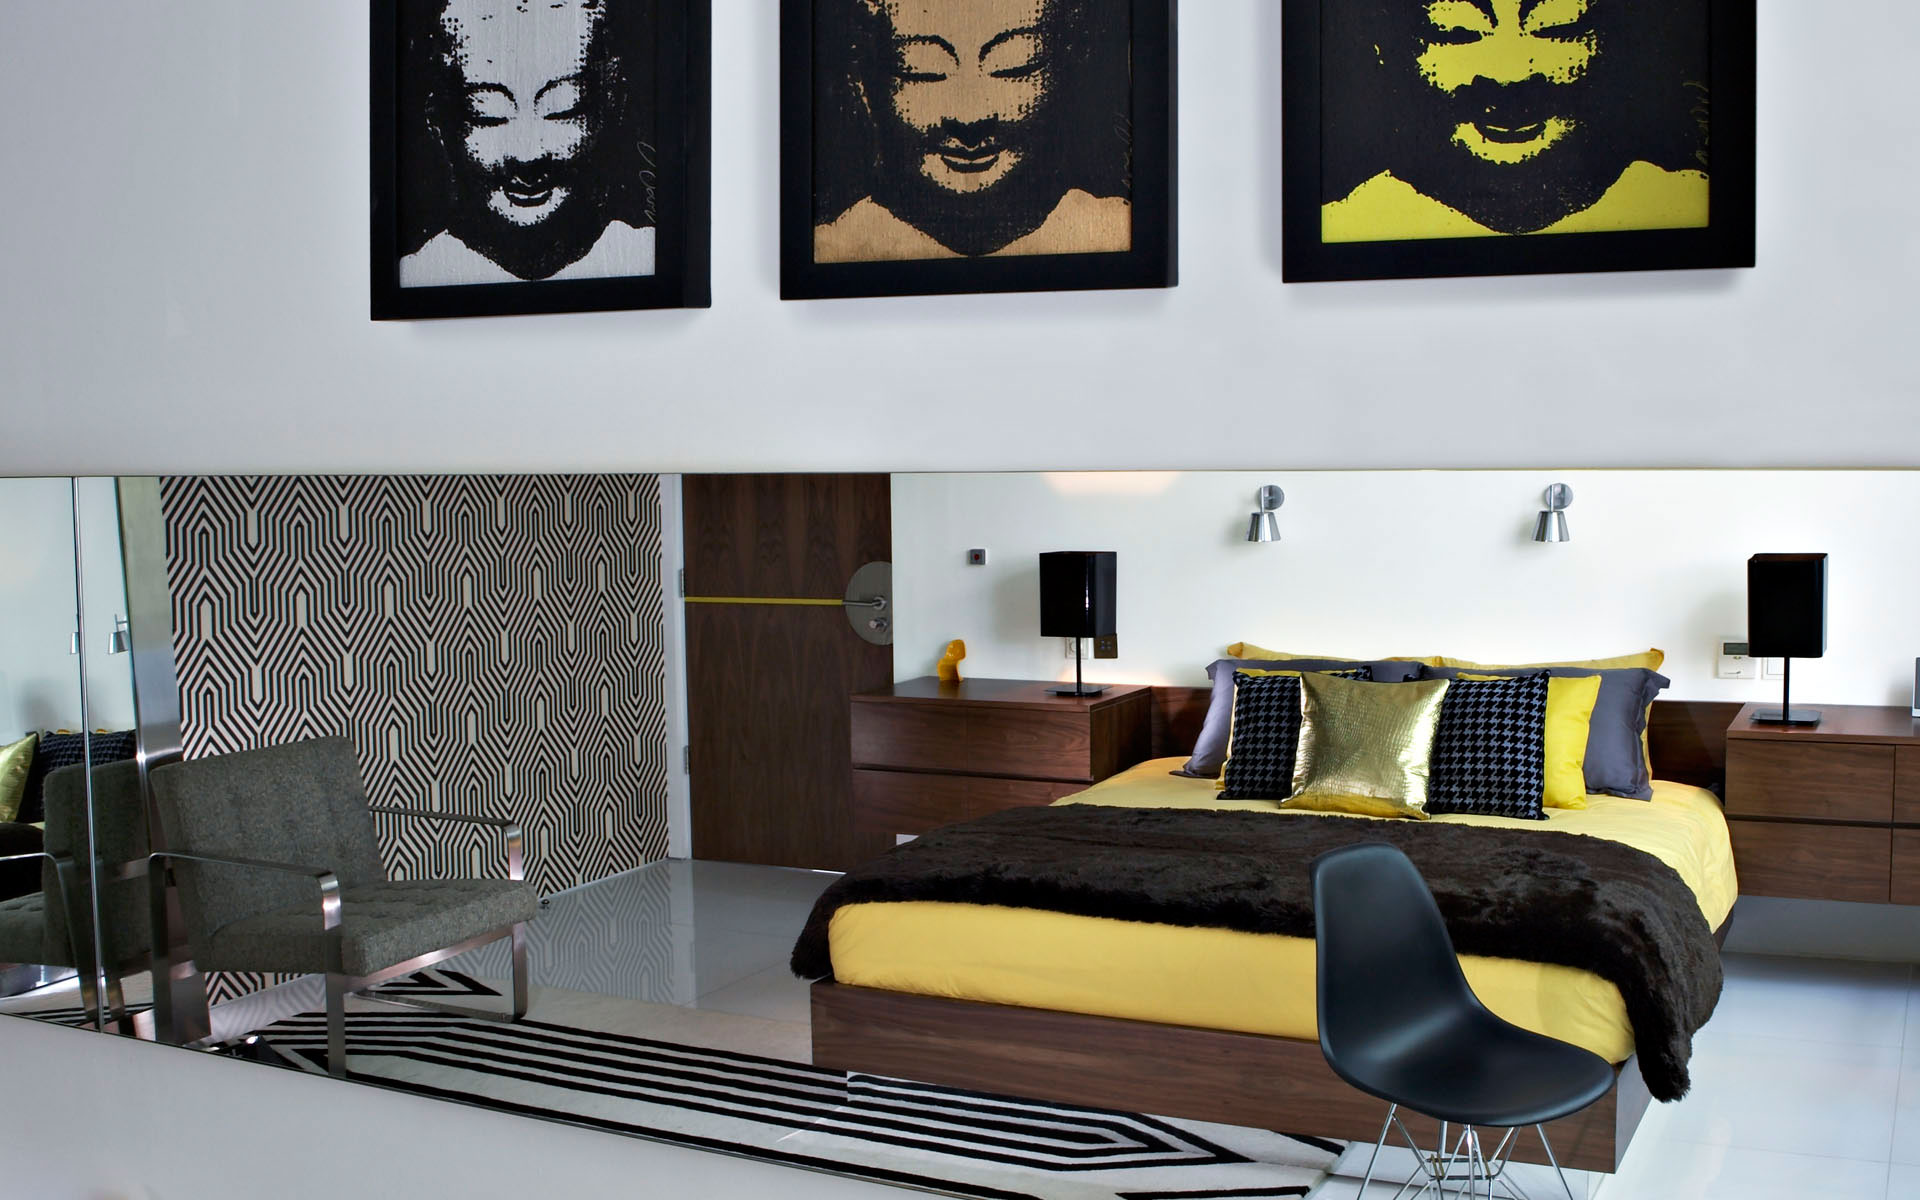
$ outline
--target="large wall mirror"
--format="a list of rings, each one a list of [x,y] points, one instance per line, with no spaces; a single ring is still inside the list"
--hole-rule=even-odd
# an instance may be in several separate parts
[[[1305,1194],[1372,1135],[1320,1103],[1264,1119],[1219,1102],[1232,1089],[1173,1084],[1254,1051],[1320,1062],[1310,1031],[1286,1027],[1288,983],[1255,1006],[1282,1024],[1210,1029],[1170,995],[1164,1013],[1109,1005],[1038,926],[972,924],[930,900],[919,924],[888,926],[854,904],[807,928],[835,881],[952,822],[1041,807],[1118,780],[1204,807],[1213,784],[1182,777],[1204,736],[1211,663],[1251,643],[1340,659],[1535,663],[1666,651],[1650,730],[1653,770],[1708,809],[1724,760],[1712,734],[1773,682],[1726,677],[1715,649],[1744,628],[1746,555],[1776,549],[1831,551],[1830,655],[1795,667],[1796,693],[1842,704],[1906,702],[1910,652],[1890,597],[1920,588],[1915,566],[1878,550],[1920,498],[1920,472],[1214,472],[883,475],[282,476],[0,480],[7,533],[0,599],[0,1012],[215,1051],[245,1068],[326,1074],[620,1133],[958,1195]],[[1602,1174],[1618,1168],[1636,1125],[1631,1039],[1605,1124],[1567,1126],[1567,1163]],[[1044,601],[1042,555],[1068,550],[1110,603],[1081,629]],[[963,945],[1056,960],[1045,1004],[949,959]],[[1716,505],[1710,546],[1649,535],[1709,494]],[[1103,1077],[1105,1067],[1179,1053],[1185,1068]],[[1768,937],[1767,902],[1741,901],[1750,945]],[[1880,911],[1890,940],[1913,935],[1912,908]],[[1127,1040],[1155,1019],[1198,1041]],[[847,986],[814,983],[822,945]],[[1093,697],[1053,695],[1078,679],[1107,690]]]

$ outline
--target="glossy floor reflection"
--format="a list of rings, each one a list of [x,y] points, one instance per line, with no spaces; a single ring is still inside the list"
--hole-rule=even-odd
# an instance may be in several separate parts
[[[1714,1018],[1696,1039],[1692,1091],[1682,1102],[1651,1107],[1617,1176],[1587,1180],[1600,1200],[1901,1200],[1920,1195],[1920,975],[1910,966],[1726,954],[1726,987]],[[1315,1200],[1357,1199],[1358,1179],[1336,1177],[1320,1189]],[[1565,1195],[1529,1176],[1526,1186],[1534,1198]],[[1365,1200],[1387,1200],[1399,1184],[1369,1187]],[[1576,1180],[1576,1195],[1589,1195]]]
[[[816,897],[837,877],[831,873],[674,859],[555,895],[530,930],[530,965],[537,985],[802,1024],[808,1021],[807,983],[791,976],[786,961]],[[500,942],[448,961],[447,968],[491,978],[507,977],[507,946]]]
[[[1696,1040],[1692,1092],[1683,1102],[1651,1108],[1618,1176],[1575,1177],[1576,1195],[1611,1200],[1805,1200],[1900,1200],[1920,1196],[1920,973],[1910,966],[1726,954],[1726,987],[1716,1015]],[[807,985],[787,972],[786,959],[816,896],[835,878],[830,874],[709,862],[671,860],[555,896],[531,933],[532,968],[537,985],[784,1022],[798,1038],[808,1022]],[[448,967],[493,979],[507,976],[505,946],[496,945],[448,962]],[[1354,1200],[1358,1178],[1334,1177],[1315,1194],[1316,1200]],[[1563,1195],[1550,1174],[1526,1172],[1520,1182],[1533,1198]],[[1387,1200],[1403,1174],[1369,1189],[1366,1200]],[[1357,1176],[1365,1161],[1354,1151],[1343,1165]]]

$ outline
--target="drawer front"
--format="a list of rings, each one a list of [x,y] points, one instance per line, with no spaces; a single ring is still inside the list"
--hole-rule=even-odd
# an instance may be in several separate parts
[[[854,827],[861,833],[919,834],[944,825],[1013,807],[1045,805],[1084,788],[1082,784],[889,771],[855,770],[853,790]]]
[[[1907,905],[1920,905],[1920,830],[1902,830],[1893,831],[1891,903]]]
[[[1781,817],[1886,823],[1892,821],[1895,765],[1894,746],[1762,741],[1728,740],[1726,811],[1730,816]]]
[[[1055,713],[981,705],[971,707],[855,702],[852,715],[852,761],[856,766],[998,775],[1086,783],[1093,781],[1090,715],[1084,711]]]
[[[855,701],[852,707],[852,762],[857,766],[878,766],[912,770],[962,771],[981,768],[973,766],[966,742],[965,711],[941,706]]]
[[[1890,894],[1892,830],[1836,826],[1823,826],[1737,819],[1729,821],[1740,895],[1887,903]]]
[[[1904,745],[1896,749],[1894,805],[1894,819],[1896,823],[1920,825],[1920,746]]]
[[[983,707],[966,711],[966,744],[971,758],[964,768],[975,772],[1064,781],[1091,782],[1093,778],[1090,714],[1083,711],[1056,713]]]

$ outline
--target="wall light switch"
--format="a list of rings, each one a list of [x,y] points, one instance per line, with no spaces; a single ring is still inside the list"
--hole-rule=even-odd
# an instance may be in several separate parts
[[[1783,679],[1785,672],[1785,664],[1783,658],[1770,658],[1763,659],[1762,677],[1768,679]]]
[[[966,560],[968,566],[985,566],[988,562],[988,551],[984,548],[976,548],[967,550]]]
[[[1117,635],[1106,635],[1094,639],[1094,659],[1114,659],[1118,658],[1117,641]]]
[[[1716,676],[1723,679],[1758,679],[1760,675],[1760,663],[1748,655],[1748,645],[1744,637],[1725,637],[1718,642]]]

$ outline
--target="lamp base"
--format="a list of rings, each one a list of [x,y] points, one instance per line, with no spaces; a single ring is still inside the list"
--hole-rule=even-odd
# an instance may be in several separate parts
[[[1822,718],[1821,710],[1796,708],[1785,709],[1764,709],[1756,710],[1751,719],[1755,724],[1777,724],[1799,726],[1817,726]]]
[[[1090,697],[1102,694],[1108,689],[1106,685],[1061,685],[1049,689],[1050,695]]]

